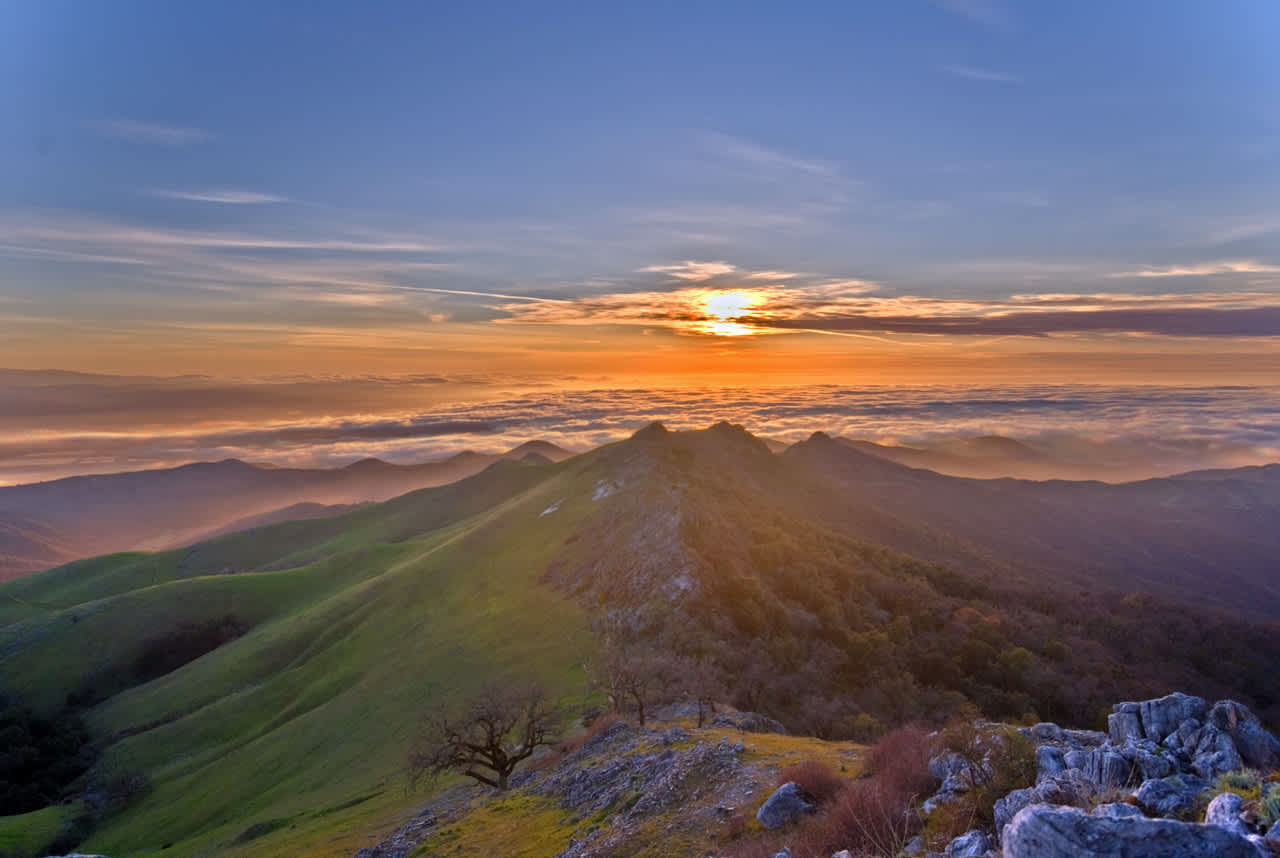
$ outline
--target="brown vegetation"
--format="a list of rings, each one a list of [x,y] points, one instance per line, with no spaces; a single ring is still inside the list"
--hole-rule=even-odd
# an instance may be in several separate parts
[[[890,858],[897,855],[909,839],[921,830],[922,822],[916,808],[919,799],[937,786],[928,769],[933,743],[924,731],[908,726],[887,735],[868,755],[870,776],[855,780],[842,779],[827,765],[808,760],[781,771],[778,782],[793,781],[819,805],[819,811],[782,832],[769,834],[735,843],[729,854],[735,858],[768,858],[787,846],[794,858],[825,858],[846,849],[857,858]]]

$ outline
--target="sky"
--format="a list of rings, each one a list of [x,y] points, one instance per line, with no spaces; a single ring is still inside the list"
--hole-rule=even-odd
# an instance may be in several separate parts
[[[591,387],[723,385],[1063,383],[1201,385],[1280,384],[1280,7],[1273,0],[1073,2],[999,0],[767,3],[115,2],[0,2],[0,369],[158,378],[193,375],[236,380],[448,377],[455,385]]]

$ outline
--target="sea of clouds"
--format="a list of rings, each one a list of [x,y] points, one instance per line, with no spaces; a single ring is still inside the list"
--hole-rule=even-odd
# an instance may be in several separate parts
[[[624,438],[653,420],[674,429],[697,429],[724,420],[742,425],[755,434],[784,442],[800,441],[814,431],[893,444],[926,444],[953,438],[996,434],[1033,442],[1061,457],[1151,463],[1158,472],[1280,461],[1280,387],[1049,386],[847,386],[582,389],[532,388],[514,392],[498,388],[479,395],[472,383],[460,402],[449,394],[450,381],[435,378],[408,383],[375,379],[211,385],[207,380],[102,382],[87,378],[0,386],[0,483],[27,482],[77,474],[132,470],[231,458],[295,467],[333,467],[371,456],[402,464],[437,459],[464,450],[498,452],[540,438],[579,452]],[[149,415],[130,427],[126,418],[135,413]]]

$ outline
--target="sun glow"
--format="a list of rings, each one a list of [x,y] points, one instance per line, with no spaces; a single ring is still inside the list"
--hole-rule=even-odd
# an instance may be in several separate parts
[[[700,297],[699,308],[706,317],[693,325],[698,332],[719,336],[741,336],[760,333],[760,328],[747,324],[742,324],[736,320],[757,310],[766,298],[762,291],[736,289],[721,291],[708,291]]]

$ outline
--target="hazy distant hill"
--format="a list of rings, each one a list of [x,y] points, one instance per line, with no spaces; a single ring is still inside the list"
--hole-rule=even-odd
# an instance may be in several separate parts
[[[1280,480],[1264,478],[1274,470],[1245,468],[1112,485],[1099,482],[984,480],[951,477],[890,462],[819,433],[789,449],[782,458],[815,487],[816,515],[849,534],[968,569],[1016,570],[1029,579],[1044,574],[1085,586],[1148,590],[1184,600],[1219,604],[1264,618],[1280,606],[1280,584],[1272,576],[1280,546]]]
[[[502,455],[463,452],[440,461],[404,466],[368,458],[339,469],[298,469],[260,466],[233,459],[167,469],[67,478],[49,482],[0,488],[0,580],[7,580],[83,557],[128,550],[157,550],[187,544],[238,527],[339,512],[304,508],[293,514],[280,511],[298,504],[346,505],[385,500],[420,488],[453,482],[479,472],[500,459],[542,462],[562,460],[571,454],[551,443],[532,440]]]
[[[837,441],[865,453],[912,467],[926,469],[949,475],[982,479],[1015,478],[1033,480],[1094,480],[1116,483],[1168,476],[1197,469],[1212,468],[1229,470],[1221,466],[1255,461],[1251,452],[1241,448],[1201,449],[1195,445],[1182,446],[1107,440],[1095,440],[1068,434],[1038,439],[1033,443],[996,435],[948,439],[908,446],[876,443],[870,441],[836,437]]]

